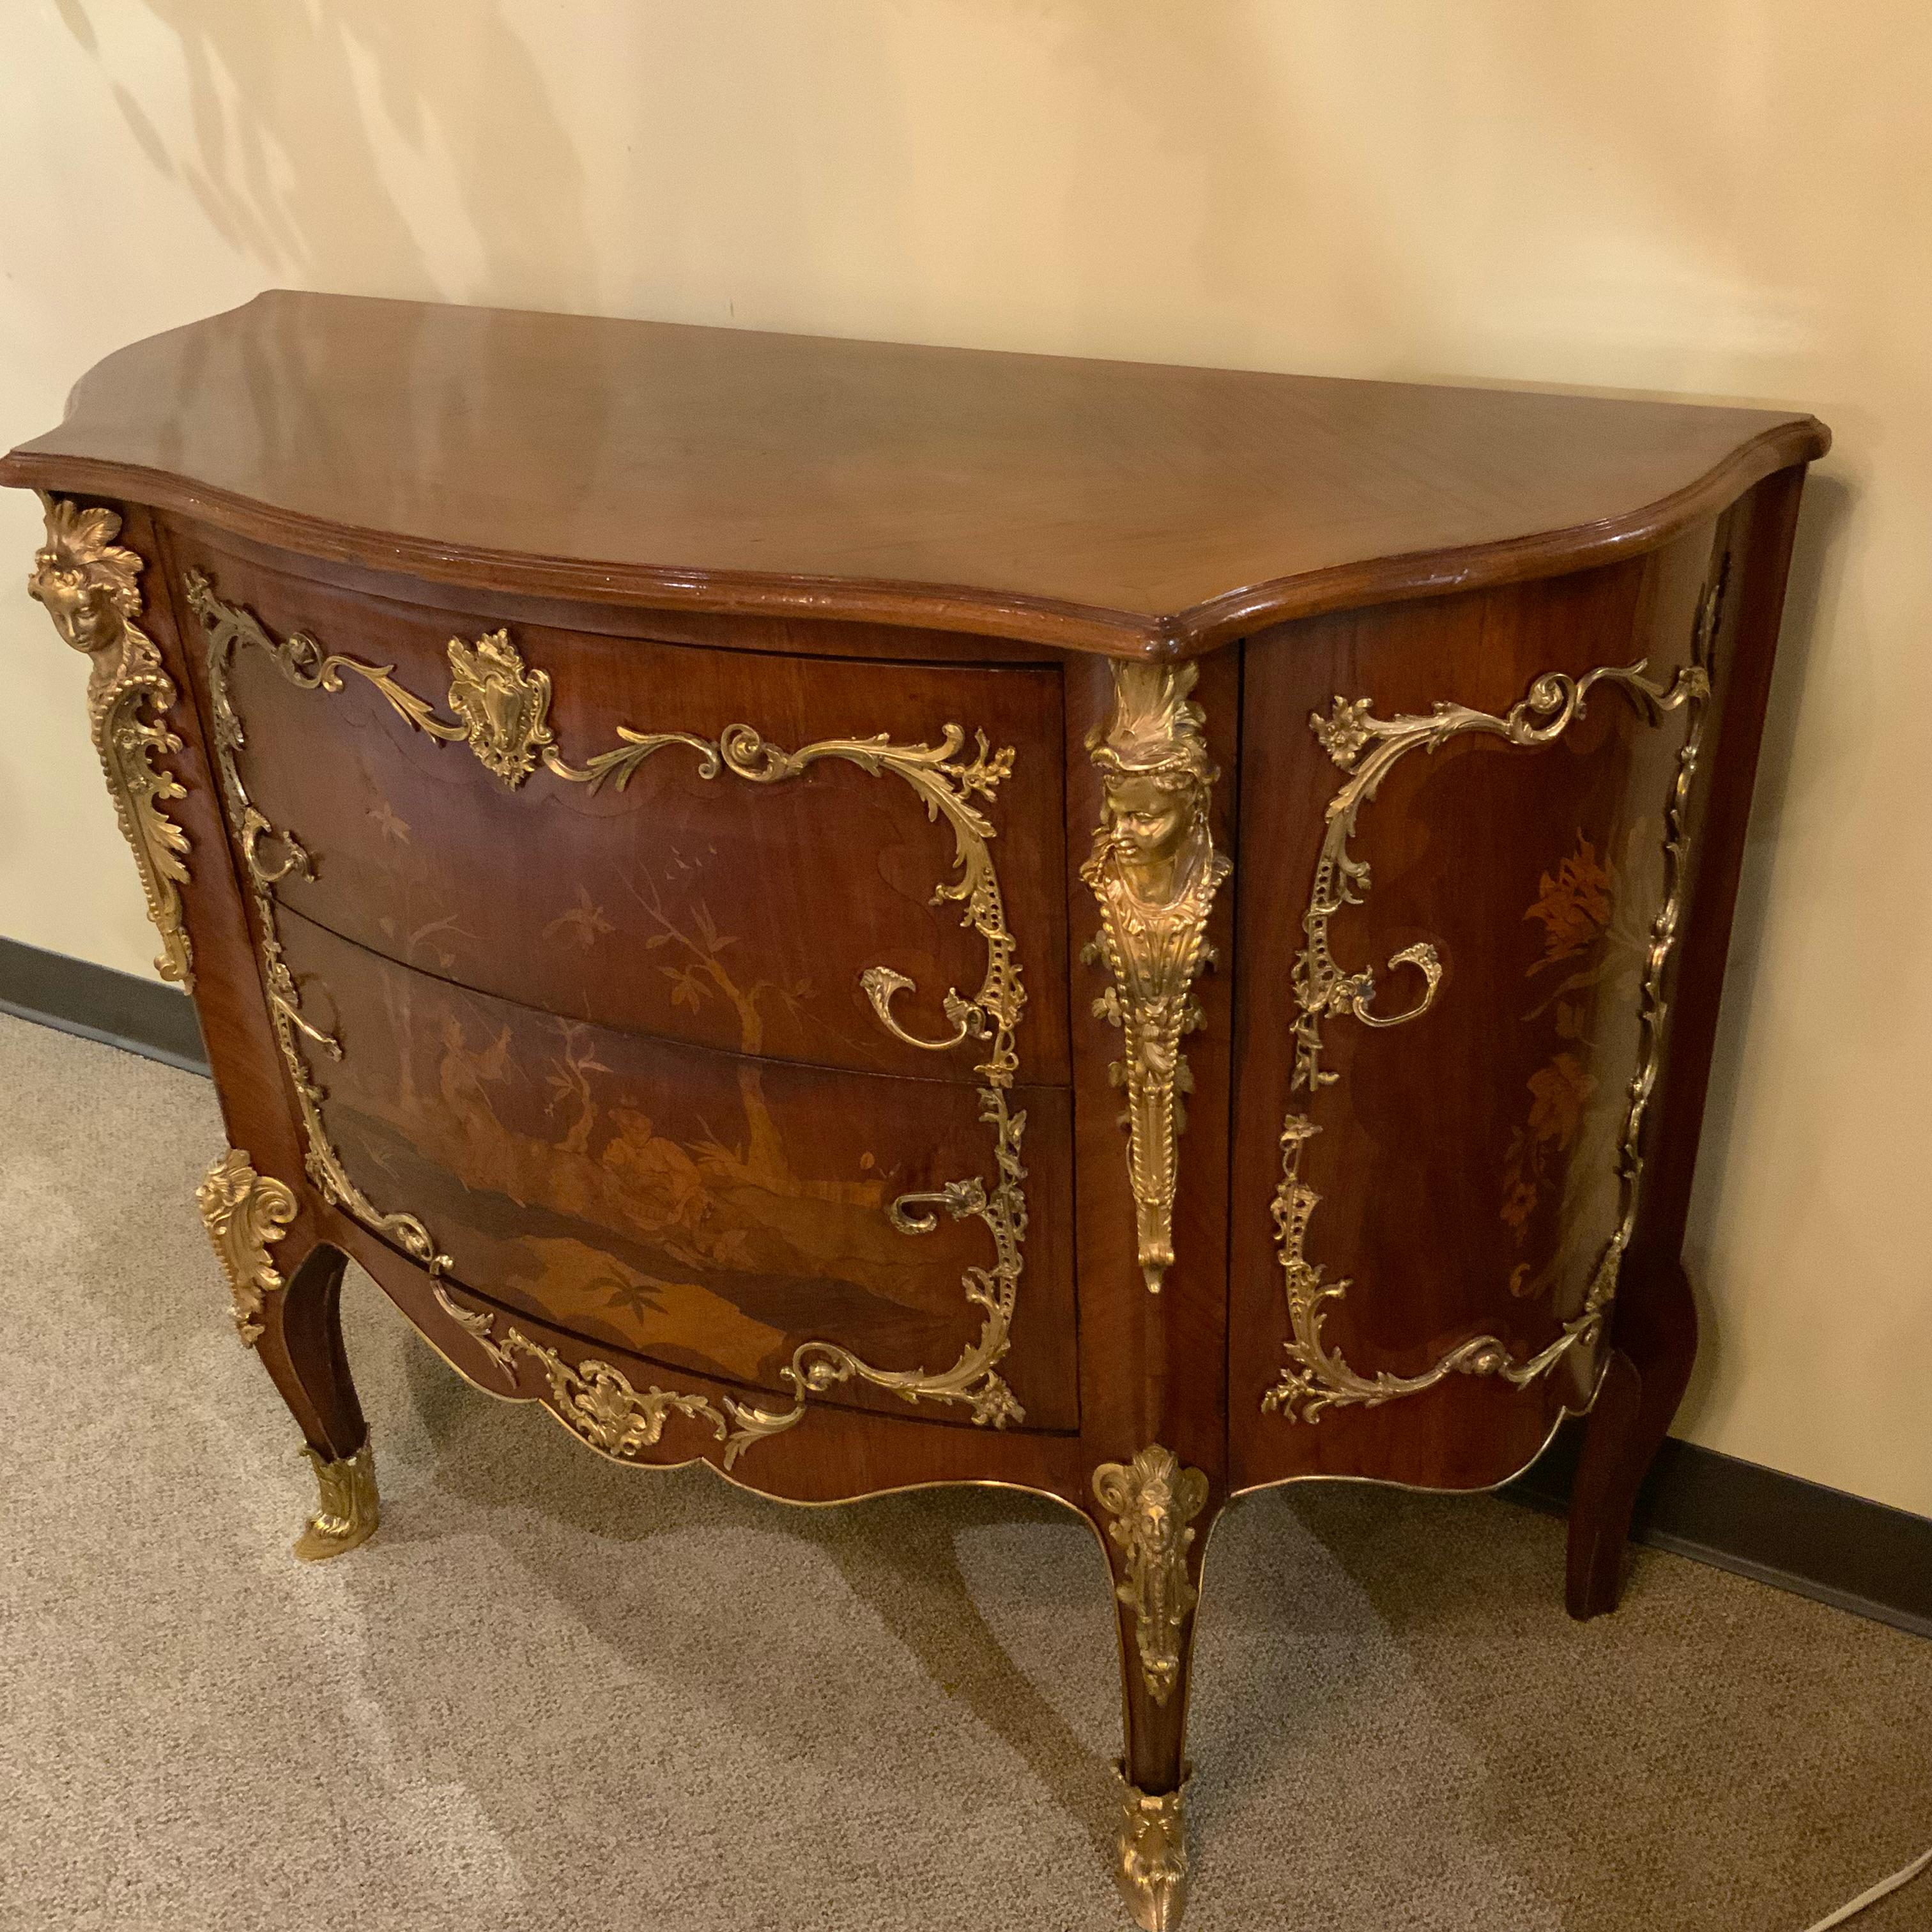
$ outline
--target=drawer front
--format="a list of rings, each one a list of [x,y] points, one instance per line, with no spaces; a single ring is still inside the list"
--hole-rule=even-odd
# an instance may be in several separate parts
[[[600,1025],[765,1058],[976,1084],[1002,1008],[1023,1081],[1053,1084],[1067,1080],[1060,679],[1055,668],[923,666],[766,656],[518,625],[501,633],[458,609],[401,604],[338,590],[224,553],[195,531],[173,530],[173,566],[222,662],[220,676],[242,735],[235,760],[250,800],[310,855],[274,887],[281,902],[368,949],[475,989]]]
[[[1069,1102],[1064,1089],[1011,1090],[1000,1111],[963,1086],[800,1067],[616,1031],[525,1007],[402,967],[285,909],[275,922],[305,1021],[340,1048],[296,1036],[315,1084],[321,1135],[366,1210],[413,1215],[463,1287],[578,1335],[790,1400],[787,1371],[801,1350],[827,1343],[881,1373],[884,1384],[855,1370],[825,1399],[907,1413],[894,1381],[911,1372],[926,1418],[968,1424],[999,1378],[1018,1407],[1006,1425],[1050,1430],[1075,1427]],[[1002,1144],[1024,1171],[1000,1194]]]

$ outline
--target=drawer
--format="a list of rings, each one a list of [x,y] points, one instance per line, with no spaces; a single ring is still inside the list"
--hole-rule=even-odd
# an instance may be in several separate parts
[[[964,1183],[990,1196],[998,1181],[1000,1132],[979,1091],[956,1084],[809,1068],[628,1034],[542,1012],[411,970],[284,909],[276,921],[306,1021],[334,1037],[341,1058],[305,1044],[328,1138],[349,1178],[377,1210],[416,1216],[464,1288],[596,1342],[615,1343],[665,1364],[790,1398],[782,1373],[802,1344],[827,1341],[890,1372],[916,1367],[942,1376],[980,1342],[987,1313],[968,1294],[982,1270],[995,1286],[1001,1263],[997,1202],[983,1214],[968,1200],[905,1202]],[[1066,1090],[1013,1088],[1006,1097],[1025,1203],[1006,1226],[1021,1264],[1009,1352],[998,1367],[1033,1430],[1076,1427],[1070,1108]],[[907,1415],[907,1403],[854,1376],[829,1399]],[[968,1403],[926,1399],[910,1411],[935,1422],[971,1423]]]
[[[1028,1083],[1067,1081],[1060,676],[1055,667],[923,665],[771,656],[514,624],[507,629],[482,716],[481,752],[463,740],[451,652],[482,669],[473,647],[494,627],[455,608],[407,604],[337,589],[236,556],[178,529],[171,539],[176,572],[206,580],[203,622],[230,613],[223,682],[244,735],[236,763],[251,800],[310,856],[274,889],[284,903],[370,950],[475,989],[602,1026],[770,1058],[976,1084],[986,1047],[962,1002],[1024,996],[1012,1041]],[[500,752],[541,715],[541,735],[520,760]],[[322,652],[354,661],[316,678]]]

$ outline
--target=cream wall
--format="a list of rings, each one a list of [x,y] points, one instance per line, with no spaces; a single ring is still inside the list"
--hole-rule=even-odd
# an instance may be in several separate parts
[[[1494,0],[8,0],[0,50],[0,440],[50,427],[74,378],[116,345],[284,284],[914,340],[1345,374],[1613,387],[1814,408],[1840,439],[1810,487],[1755,820],[1691,1244],[1709,1346],[1679,1431],[1737,1455],[1932,1514],[1932,1223],[1923,1096],[1932,1086],[1932,830],[1923,788],[1932,643],[1932,11],[1922,0],[1628,0],[1612,8]],[[1,598],[0,932],[137,970],[154,946],[80,724],[84,670],[22,597]],[[30,499],[0,500],[0,551],[25,569],[37,521]]]

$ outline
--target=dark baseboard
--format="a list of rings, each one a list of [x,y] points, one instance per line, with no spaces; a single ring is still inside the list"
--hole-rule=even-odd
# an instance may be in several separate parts
[[[184,994],[168,985],[0,937],[0,1010],[205,1076],[210,1071],[193,1002]]]
[[[1932,1637],[1932,1521],[1674,1439],[1666,1442],[1639,1496],[1633,1528],[1634,1539],[1924,1635]],[[192,1001],[170,986],[0,938],[0,1010],[205,1076],[209,1070]],[[1501,1492],[1507,1498],[1545,1510],[1566,1510],[1584,1425],[1568,1424],[1534,1468]]]
[[[1927,1636],[1932,1636],[1932,1520],[1672,1438],[1666,1442],[1640,1493],[1633,1522],[1632,1538]],[[1582,1444],[1583,1424],[1567,1424],[1548,1452],[1530,1471],[1500,1492],[1504,1496],[1546,1510],[1565,1510]]]

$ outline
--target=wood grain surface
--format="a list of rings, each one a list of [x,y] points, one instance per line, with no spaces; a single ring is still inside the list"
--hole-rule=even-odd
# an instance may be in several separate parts
[[[1326,1310],[1324,1338],[1360,1374],[1418,1375],[1471,1336],[1496,1335],[1518,1360],[1534,1356],[1579,1310],[1620,1213],[1618,1153],[1641,1048],[1640,985],[1664,884],[1665,816],[1690,718],[1682,709],[1653,719],[1613,686],[1598,686],[1575,724],[1546,746],[1471,733],[1406,754],[1361,809],[1349,854],[1370,872],[1327,928],[1341,970],[1375,971],[1378,1012],[1399,1014],[1420,997],[1420,974],[1387,962],[1418,942],[1436,947],[1444,975],[1435,1000],[1419,1019],[1378,1030],[1340,1014],[1323,1023],[1324,1070],[1335,1077],[1316,1094],[1294,1086],[1295,976],[1328,806],[1344,781],[1310,729],[1337,695],[1370,700],[1374,718],[1426,717],[1444,704],[1504,716],[1543,675],[1635,664],[1666,688],[1688,661],[1700,597],[1713,567],[1714,526],[1706,524],[1645,558],[1542,584],[1325,617],[1301,626],[1294,650],[1251,647],[1244,694],[1244,850],[1274,856],[1264,890],[1246,893],[1238,959],[1237,1138],[1229,1390],[1233,1479],[1240,1487],[1304,1474],[1367,1472],[1426,1485],[1480,1488],[1510,1476],[1534,1454],[1564,1410],[1588,1403],[1600,1358],[1594,1347],[1525,1388],[1462,1375],[1380,1406],[1338,1406],[1299,1422],[1261,1406],[1282,1370],[1287,1325],[1279,1237],[1268,1207],[1282,1170],[1280,1136],[1290,1112],[1314,1123],[1301,1173],[1322,1197],[1307,1228],[1308,1258],[1348,1292]]]
[[[346,1048],[341,1060],[318,1066],[330,1136],[349,1172],[380,1205],[404,1205],[430,1226],[457,1280],[483,1298],[550,1321],[584,1344],[620,1346],[660,1365],[784,1397],[782,1372],[802,1343],[827,1340],[886,1369],[947,1369],[978,1334],[981,1320],[964,1286],[968,1270],[993,1264],[992,1239],[980,1221],[937,1214],[925,1232],[904,1232],[887,1213],[894,1200],[992,1172],[992,1138],[970,1088],[800,1068],[566,1020],[410,970],[286,911],[278,920],[290,963]],[[1004,1371],[1032,1428],[1076,1426],[1071,1243],[1071,1134],[1065,1093],[1021,1088],[1031,1218],[1024,1246],[1022,1320]],[[848,1383],[830,1398],[906,1415],[904,1401]],[[932,1402],[917,1411],[930,1421],[970,1424],[968,1408]]]
[[[1119,655],[1193,653],[1244,632],[1326,608],[1512,580],[1651,548],[1718,509],[1768,472],[1823,453],[1826,434],[1810,416],[1614,399],[1114,363],[281,292],[111,356],[77,386],[66,422],[0,462],[0,481],[131,498],[314,554],[434,579],[676,609],[842,616],[1024,638]]]
[[[986,944],[936,890],[958,876],[952,832],[901,779],[835,758],[775,786],[705,773],[701,753],[676,744],[652,754],[622,786],[571,784],[540,768],[513,791],[463,747],[425,738],[365,680],[350,676],[332,695],[297,688],[257,650],[238,653],[232,680],[248,733],[239,758],[250,794],[274,824],[296,830],[315,863],[276,887],[286,903],[362,945],[468,986],[572,1017],[754,1055],[970,1084],[980,1054],[970,1040],[944,1053],[912,1047],[881,1026],[860,983],[867,969],[884,965],[913,982],[892,1003],[899,1024],[918,1039],[946,1040],[945,995],[975,992],[987,968]],[[1067,1082],[1060,668],[898,666],[883,677],[871,665],[609,638],[552,626],[517,624],[514,639],[527,664],[552,681],[550,724],[562,754],[580,767],[633,731],[687,733],[712,744],[740,723],[784,751],[834,740],[937,746],[954,726],[972,758],[979,735],[1013,760],[993,802],[988,851],[1024,968],[1019,1078],[1030,1085]],[[399,684],[448,718],[447,643],[488,627],[458,604],[416,604],[346,591],[229,554],[197,528],[170,526],[176,580],[191,568],[280,640],[300,632],[364,663],[392,667]]]

